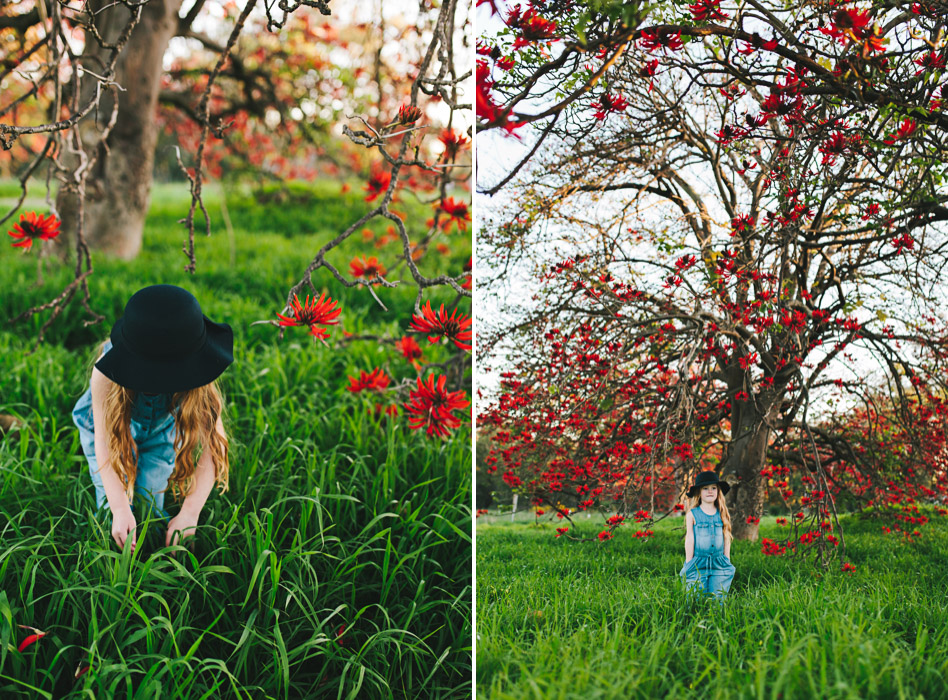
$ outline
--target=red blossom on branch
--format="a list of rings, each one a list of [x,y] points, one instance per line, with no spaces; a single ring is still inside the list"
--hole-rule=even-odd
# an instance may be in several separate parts
[[[337,317],[341,314],[341,308],[337,308],[337,303],[323,293],[318,300],[311,300],[308,294],[303,304],[300,303],[298,297],[295,297],[292,305],[293,317],[287,317],[278,313],[280,327],[301,326],[309,326],[311,334],[316,338],[324,339],[328,337],[328,330],[319,326],[338,325]]]
[[[369,257],[362,256],[353,258],[350,264],[350,271],[353,276],[368,279],[372,279],[376,277],[385,275],[386,271],[385,267],[381,265],[375,256]]]
[[[397,124],[407,125],[416,122],[422,115],[422,111],[419,107],[408,104],[404,104],[400,106],[396,120]]]
[[[386,191],[390,185],[391,181],[391,173],[379,167],[374,169],[366,185],[363,189],[370,194],[365,197],[365,201],[370,202]]]
[[[415,339],[410,336],[405,336],[396,342],[396,347],[406,359],[417,367],[419,365],[416,361],[422,357],[422,350]]]
[[[659,49],[675,51],[683,49],[683,45],[681,39],[681,31],[672,34],[669,29],[659,28],[651,31],[643,29],[641,33],[640,40],[643,49],[650,52]]]
[[[39,215],[35,212],[27,212],[20,215],[20,221],[7,233],[18,241],[11,244],[14,247],[20,247],[26,250],[30,250],[34,240],[52,240],[60,234],[60,221],[53,213],[47,216]]]
[[[417,382],[417,391],[411,390],[408,403],[403,408],[409,416],[409,427],[414,430],[424,428],[428,436],[446,437],[454,429],[460,426],[461,418],[453,414],[454,411],[460,411],[469,405],[463,391],[450,392],[445,389],[446,377],[442,375],[435,381],[434,375],[429,375],[425,381],[419,376]]]
[[[360,371],[359,379],[349,376],[350,385],[347,390],[354,393],[358,393],[364,391],[371,391],[380,392],[389,386],[389,378],[380,368],[376,368],[367,374],[364,370]]]
[[[467,203],[460,201],[456,201],[450,197],[444,199],[440,204],[436,204],[436,209],[446,213],[447,217],[441,224],[442,230],[448,231],[451,225],[456,223],[459,231],[465,231],[467,222],[471,221],[471,215]]]
[[[720,10],[720,0],[698,0],[697,4],[689,5],[689,9],[693,15],[693,19],[697,22],[725,19],[730,16]]]
[[[471,325],[472,320],[463,314],[458,315],[456,308],[448,318],[443,302],[438,312],[434,312],[428,300],[425,306],[421,308],[422,315],[413,315],[411,323],[412,330],[428,335],[428,341],[435,344],[442,336],[449,339],[461,350],[471,350],[472,346],[466,343],[472,338],[472,333],[466,329]]]

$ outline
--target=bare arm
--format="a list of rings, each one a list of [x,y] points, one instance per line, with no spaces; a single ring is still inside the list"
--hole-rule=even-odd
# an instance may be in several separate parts
[[[204,449],[197,464],[189,493],[185,498],[180,511],[168,524],[166,536],[166,546],[175,543],[175,534],[179,532],[181,538],[193,535],[198,523],[201,512],[213,488],[215,481],[215,467],[210,450]],[[220,417],[217,418],[216,431],[226,440],[226,434]]]
[[[121,478],[112,466],[105,417],[105,404],[111,381],[97,369],[93,368],[90,383],[93,414],[95,453],[108,504],[113,516],[112,531],[113,538],[120,547],[124,547],[127,536],[131,537],[133,551],[136,543],[136,524],[127,493]]]
[[[685,563],[689,562],[694,557],[694,533],[693,529],[694,525],[694,515],[689,511],[685,514],[686,524],[685,547]]]
[[[731,537],[724,537],[724,556],[730,560]]]

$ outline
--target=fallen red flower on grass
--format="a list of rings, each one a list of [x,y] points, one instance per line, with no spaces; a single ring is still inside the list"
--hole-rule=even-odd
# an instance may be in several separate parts
[[[409,427],[414,430],[424,428],[428,436],[446,437],[453,429],[459,427],[461,423],[460,417],[454,415],[452,411],[460,411],[469,405],[463,391],[450,392],[445,389],[446,377],[442,375],[436,381],[434,375],[429,375],[425,381],[419,376],[417,382],[417,391],[411,390],[408,403],[404,407],[405,413],[409,415]]]
[[[12,247],[21,247],[25,250],[30,250],[34,240],[50,240],[59,236],[61,222],[56,216],[51,214],[47,216],[39,215],[35,212],[27,212],[22,214],[18,223],[14,225],[13,229],[7,234],[19,241],[12,243]]]
[[[466,329],[471,325],[472,321],[463,314],[456,317],[457,309],[453,310],[450,319],[445,311],[443,302],[437,314],[431,307],[429,300],[421,309],[422,315],[413,315],[411,323],[412,330],[428,335],[429,342],[435,343],[443,336],[454,342],[457,347],[462,350],[472,350],[472,345],[465,343],[472,338],[472,333]]]
[[[309,326],[311,334],[315,337],[324,339],[328,337],[328,330],[319,326],[334,325],[338,324],[337,317],[341,314],[341,309],[336,307],[337,303],[323,293],[318,300],[311,300],[307,294],[304,304],[300,303],[298,297],[294,297],[292,308],[294,314],[292,318],[278,313],[280,327],[299,326]]]
[[[32,631],[32,633],[28,635],[24,639],[18,646],[18,651],[22,652],[47,634],[46,632],[24,625],[18,625],[22,629],[27,629]]]

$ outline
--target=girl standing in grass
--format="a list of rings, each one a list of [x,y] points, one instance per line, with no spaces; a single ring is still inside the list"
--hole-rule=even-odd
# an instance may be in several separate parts
[[[111,535],[121,548],[130,536],[132,551],[136,543],[136,520],[131,508],[134,493],[144,499],[151,511],[166,520],[170,517],[163,507],[166,488],[185,497],[179,513],[168,522],[165,543],[171,545],[177,535],[194,534],[202,508],[216,482],[225,491],[229,470],[227,438],[221,420],[223,402],[215,380],[233,361],[233,332],[227,324],[216,324],[205,316],[193,294],[173,285],[155,285],[138,290],[128,301],[123,316],[115,323],[91,373],[90,386],[74,406],[73,420],[80,432],[82,450],[86,455],[99,509],[107,503],[112,514]],[[200,444],[200,458],[194,458]]]
[[[686,514],[685,563],[679,574],[688,589],[702,590],[723,604],[723,596],[729,589],[736,570],[729,557],[732,536],[730,517],[724,497],[730,488],[726,482],[720,481],[713,470],[700,472],[687,494],[690,500],[689,509]]]

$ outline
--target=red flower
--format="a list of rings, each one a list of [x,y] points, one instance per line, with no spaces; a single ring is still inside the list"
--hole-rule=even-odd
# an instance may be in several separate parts
[[[435,343],[442,335],[452,341],[460,350],[471,350],[473,346],[465,343],[472,338],[472,332],[464,330],[472,324],[471,319],[462,314],[456,318],[457,309],[454,310],[449,318],[445,312],[443,302],[437,314],[433,311],[428,300],[422,310],[422,316],[413,315],[411,323],[412,330],[428,335],[429,343]]]
[[[603,541],[609,540],[613,538],[613,534],[610,531],[606,530],[598,533],[598,540]]]
[[[301,306],[299,299],[295,296],[292,306],[293,318],[286,317],[281,314],[276,314],[280,319],[279,325],[283,327],[292,326],[309,326],[311,334],[316,338],[325,338],[329,336],[327,330],[318,326],[338,325],[337,317],[341,314],[341,308],[335,308],[337,303],[323,293],[318,300],[310,301],[308,294],[305,301]]]
[[[557,538],[569,531],[569,527],[565,527],[561,528],[556,528],[556,532],[557,532],[556,536]]]
[[[446,160],[454,160],[460,151],[465,149],[469,145],[469,140],[465,136],[458,134],[453,129],[446,129],[442,131],[439,139],[444,146],[444,153]]]
[[[365,201],[371,202],[381,194],[387,190],[391,182],[391,173],[378,167],[373,170],[366,185],[363,189],[370,194],[365,197]]]
[[[885,144],[893,145],[898,140],[903,140],[911,136],[916,131],[917,123],[911,119],[905,119],[900,125],[899,129],[895,135],[891,135],[884,139]]]
[[[520,122],[510,121],[508,112],[495,103],[490,93],[493,82],[490,78],[490,68],[485,60],[477,60],[476,65],[476,89],[475,100],[477,116],[484,120],[488,126],[501,126],[508,134],[512,134],[515,129],[527,122]]]
[[[452,411],[460,411],[469,405],[469,401],[465,400],[463,391],[450,392],[445,390],[446,377],[442,375],[435,383],[434,375],[429,375],[425,381],[418,377],[417,382],[418,391],[410,391],[409,403],[404,406],[405,412],[410,415],[409,424],[410,429],[425,428],[428,436],[446,437],[451,430],[460,426],[460,418],[454,415]]]
[[[757,524],[761,521],[759,517],[752,516],[748,516],[746,520],[747,524]]]
[[[368,373],[362,370],[358,379],[349,375],[350,386],[346,388],[351,392],[356,393],[366,390],[380,392],[386,388],[389,384],[389,379],[380,368],[376,368],[372,372]]]
[[[784,518],[776,518],[776,523],[781,526],[786,526],[788,521]]]
[[[673,34],[664,29],[659,29],[652,33],[647,30],[642,30],[640,40],[642,44],[642,48],[650,52],[660,48],[675,51],[680,50],[684,47],[681,41],[681,31]]]
[[[374,409],[371,406],[367,411],[375,416],[376,418],[383,414],[392,417],[396,417],[398,414],[398,407],[395,405],[390,405],[384,408],[381,404],[375,404]]]
[[[532,6],[522,13],[519,4],[510,9],[506,22],[509,27],[520,30],[520,34],[515,40],[512,48],[516,50],[533,42],[551,39],[556,29],[556,23],[539,16]]]
[[[396,123],[401,124],[411,124],[418,120],[422,115],[422,111],[419,107],[406,104],[402,104],[399,109]]]
[[[396,342],[396,347],[409,362],[411,362],[417,366],[416,360],[422,358],[422,350],[415,339],[410,336],[405,336]]]
[[[19,241],[12,243],[12,247],[21,247],[25,250],[30,250],[35,239],[50,240],[57,237],[60,233],[61,221],[52,214],[47,216],[39,215],[33,212],[22,213],[19,221],[8,234]]]
[[[843,572],[846,572],[851,574],[851,572],[855,571],[855,566],[848,562],[843,564],[842,569]]]
[[[700,22],[709,20],[726,19],[729,15],[720,11],[720,0],[699,0],[695,5],[688,5],[695,21]]]
[[[684,509],[684,505],[679,503],[675,505],[673,510],[676,512],[685,510]]]
[[[621,95],[612,95],[605,93],[599,98],[598,102],[594,102],[592,105],[595,109],[595,117],[600,120],[604,120],[608,112],[620,112],[625,110],[628,106],[627,100]]]
[[[350,272],[355,277],[362,277],[366,279],[372,279],[378,276],[384,276],[386,272],[384,266],[379,263],[375,256],[367,258],[363,255],[361,258],[357,257],[353,258],[350,264]]]
[[[445,212],[449,217],[440,225],[444,231],[448,231],[452,223],[456,223],[460,231],[466,231],[466,222],[472,221],[467,203],[458,201],[457,203],[453,198],[445,198],[436,208]]]
[[[611,526],[617,526],[622,524],[625,520],[624,516],[617,514],[607,519],[607,524]]]

